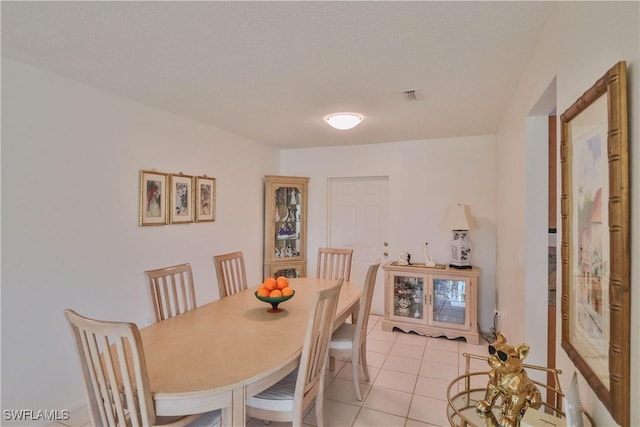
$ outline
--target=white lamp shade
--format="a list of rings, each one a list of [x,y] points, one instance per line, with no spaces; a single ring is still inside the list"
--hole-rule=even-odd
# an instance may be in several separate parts
[[[348,130],[353,128],[362,122],[364,118],[363,116],[357,113],[345,112],[340,113],[336,113],[325,116],[325,121],[331,126],[336,129],[341,130]]]
[[[478,226],[472,216],[468,205],[457,204],[449,208],[445,217],[444,224],[443,224],[447,229],[454,230],[469,230]]]

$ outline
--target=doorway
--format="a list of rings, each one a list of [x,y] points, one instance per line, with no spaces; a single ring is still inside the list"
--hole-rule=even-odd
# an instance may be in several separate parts
[[[556,339],[555,292],[554,294],[555,278],[552,255],[555,250],[555,225],[557,193],[556,165],[557,151],[555,142],[556,136],[556,83],[554,79],[546,89],[528,115],[526,121],[526,198],[525,221],[525,299],[527,303],[525,309],[525,341],[531,345],[532,350],[526,363],[550,367],[555,366]],[[549,379],[542,377],[535,379],[547,383]],[[551,400],[555,396],[547,396]]]
[[[385,263],[388,249],[388,231],[389,181],[387,176],[371,177],[329,178],[329,195],[328,246],[339,248],[353,248],[351,280],[356,283],[363,283],[368,267],[378,259]],[[378,271],[371,309],[371,314],[384,315],[384,273],[382,267]]]

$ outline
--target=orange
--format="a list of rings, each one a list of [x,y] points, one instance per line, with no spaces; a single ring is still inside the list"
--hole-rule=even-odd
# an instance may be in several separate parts
[[[262,286],[261,285],[258,289],[257,294],[258,296],[265,297],[269,297],[270,291],[264,287]]]
[[[283,276],[279,276],[276,280],[276,284],[278,289],[282,290],[284,288],[289,286],[289,282],[287,278]]]
[[[273,277],[269,277],[265,279],[263,283],[263,286],[270,291],[276,289],[276,279],[272,278]]]
[[[270,298],[278,297],[282,297],[283,295],[281,291],[277,289],[273,290],[272,290],[269,295]]]
[[[282,294],[282,296],[289,296],[293,294],[293,289],[287,286],[281,290]]]

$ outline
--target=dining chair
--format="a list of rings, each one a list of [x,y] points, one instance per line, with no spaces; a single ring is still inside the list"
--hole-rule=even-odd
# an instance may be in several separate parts
[[[187,416],[161,417],[156,415],[150,387],[140,332],[134,323],[94,320],[81,315],[67,308],[64,313],[72,330],[81,365],[92,425],[97,426],[145,426],[162,425],[183,426],[216,426],[220,424],[221,410]]]
[[[153,305],[156,322],[161,321],[193,309],[197,306],[192,271],[190,263],[185,263],[178,265],[145,271]]]
[[[224,254],[213,256],[217,276],[220,298],[228,296],[247,289],[247,282],[244,257],[243,252],[240,251]]]
[[[361,401],[362,397],[359,384],[359,366],[362,365],[366,381],[370,381],[367,365],[366,356],[366,339],[368,323],[377,272],[381,262],[378,260],[368,268],[360,301],[356,323],[344,323],[339,326],[333,334],[329,344],[330,370],[334,370],[335,357],[351,357],[353,377],[357,398]]]
[[[333,327],[339,295],[343,280],[339,279],[336,285],[320,291],[315,295],[307,324],[302,352],[298,367],[284,378],[266,390],[246,399],[246,412],[248,416],[266,421],[283,422],[292,422],[293,427],[301,426],[305,410],[314,402],[318,427],[323,427],[323,400],[326,362],[328,354],[328,346]]]
[[[339,279],[341,278],[349,282],[352,261],[353,249],[329,248],[324,248],[322,247],[318,249],[317,268],[316,278]]]

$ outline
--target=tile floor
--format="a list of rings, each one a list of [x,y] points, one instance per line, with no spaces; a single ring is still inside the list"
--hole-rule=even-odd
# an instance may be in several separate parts
[[[449,426],[446,414],[446,390],[450,381],[464,372],[464,361],[462,353],[487,354],[486,344],[474,345],[462,341],[425,337],[411,333],[381,331],[381,316],[371,316],[367,341],[367,359],[371,381],[366,383],[361,372],[360,378],[363,401],[357,401],[352,381],[350,360],[336,360],[335,371],[327,371],[324,419],[325,427],[392,427]],[[54,423],[51,427],[84,427],[90,424],[86,408],[72,412],[71,419],[63,423]],[[304,426],[316,426],[314,410],[310,410],[304,419]],[[247,427],[265,427],[263,420],[249,419]],[[282,427],[291,423],[271,423],[268,427]]]

